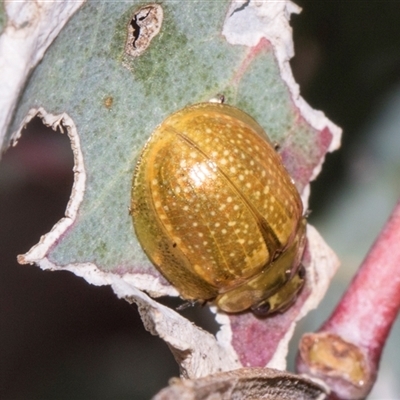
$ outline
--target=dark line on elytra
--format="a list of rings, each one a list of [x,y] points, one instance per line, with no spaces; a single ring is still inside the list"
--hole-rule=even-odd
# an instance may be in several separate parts
[[[232,182],[228,176],[224,172],[217,164],[215,164],[221,174],[225,177],[227,181],[233,189],[239,196],[249,208],[253,214],[260,228],[261,233],[264,239],[265,244],[268,250],[271,259],[273,259],[274,255],[270,248],[268,244],[270,238],[274,241],[276,248],[279,249],[282,245],[279,240],[275,233],[268,222],[253,206],[248,200]],[[201,153],[208,160],[212,161],[204,151],[194,142],[189,138],[177,131],[172,128],[175,132],[180,138],[188,143]],[[265,234],[268,233],[268,235]]]

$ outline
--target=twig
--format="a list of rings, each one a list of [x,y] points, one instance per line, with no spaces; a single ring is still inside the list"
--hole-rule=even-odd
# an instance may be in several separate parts
[[[326,382],[339,399],[360,399],[365,397],[370,391],[376,379],[380,358],[385,342],[398,313],[400,306],[400,199],[393,212],[350,285],[334,312],[317,333],[305,334],[300,342],[297,363],[297,371],[315,376]]]

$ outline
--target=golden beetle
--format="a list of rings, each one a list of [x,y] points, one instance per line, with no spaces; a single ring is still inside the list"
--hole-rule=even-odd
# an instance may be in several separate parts
[[[306,225],[300,196],[275,149],[258,123],[243,111],[229,105],[209,102],[189,106],[167,117],[155,130],[142,151],[134,173],[132,189],[132,216],[137,237],[147,255],[164,276],[173,284],[184,299],[205,301],[214,300],[219,308],[227,312],[240,312],[251,308],[255,313],[264,315],[277,311],[283,311],[291,305],[304,283],[304,269],[300,264],[306,241],[305,230]]]

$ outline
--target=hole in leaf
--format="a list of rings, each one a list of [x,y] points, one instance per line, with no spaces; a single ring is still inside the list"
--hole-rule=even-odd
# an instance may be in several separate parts
[[[16,146],[8,149],[1,161],[0,176],[0,186],[3,193],[7,193],[7,197],[13,199],[13,203],[4,205],[3,212],[18,215],[25,219],[25,223],[36,226],[35,232],[47,233],[58,220],[64,217],[67,204],[70,196],[74,178],[72,169],[74,164],[70,141],[66,133],[61,133],[43,125],[42,120],[37,117],[28,124]],[[31,245],[35,244],[39,237],[35,235],[29,239]],[[2,216],[3,223],[9,219]],[[12,213],[12,208],[20,210]],[[8,229],[12,230],[12,220]],[[25,232],[18,232],[23,236]],[[25,248],[20,251],[28,250]]]

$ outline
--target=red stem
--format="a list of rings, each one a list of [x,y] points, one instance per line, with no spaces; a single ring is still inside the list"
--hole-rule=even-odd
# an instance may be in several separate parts
[[[323,325],[322,330],[334,331],[349,340],[367,348],[377,362],[388,334],[400,308],[400,201],[399,201],[384,228],[368,254],[346,293],[328,321]]]
[[[384,344],[400,308],[400,200],[396,205],[393,212],[340,302],[333,313],[320,329],[318,333],[305,335],[300,344],[300,351],[298,359],[298,371],[310,373],[324,379],[339,398],[348,399],[356,399],[365,397],[370,391],[375,380],[378,366]]]

